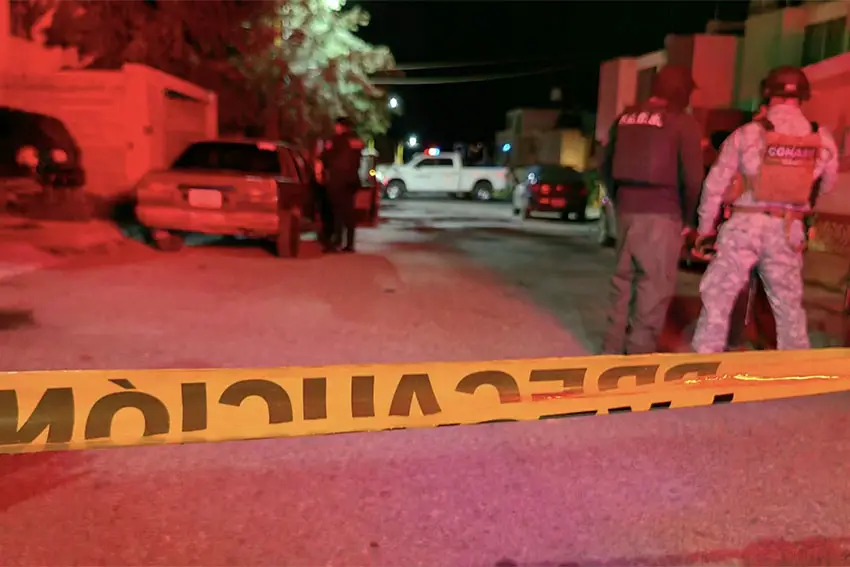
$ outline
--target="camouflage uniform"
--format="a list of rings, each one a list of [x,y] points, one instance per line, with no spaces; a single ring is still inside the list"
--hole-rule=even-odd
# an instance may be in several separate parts
[[[726,346],[732,306],[755,265],[763,283],[777,323],[777,345],[779,349],[809,349],[806,316],[803,308],[802,249],[805,239],[803,222],[764,214],[733,213],[730,219],[721,227],[717,242],[717,254],[707,269],[700,286],[703,305],[693,342],[694,351],[701,353],[721,352]],[[751,122],[736,130],[723,145],[719,158],[706,179],[699,209],[699,234],[712,234],[724,193],[739,172],[748,177],[757,177],[761,164],[765,130],[761,124]],[[795,104],[782,103],[771,106],[766,113],[777,133],[804,136],[811,133],[811,124]],[[821,177],[821,193],[829,191],[834,185],[838,169],[836,144],[832,136],[821,127],[818,131],[821,143],[814,167],[814,180]],[[790,211],[807,212],[810,206],[793,206],[782,203],[757,201],[748,187],[733,204],[738,207],[766,207]]]

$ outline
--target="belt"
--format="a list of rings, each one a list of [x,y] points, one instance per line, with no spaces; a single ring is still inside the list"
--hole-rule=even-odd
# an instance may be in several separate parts
[[[803,220],[813,213],[793,210],[767,207],[746,205],[733,205],[732,210],[734,212],[739,212],[747,214],[764,214],[771,217],[795,220]]]
[[[732,210],[733,213],[755,214],[762,214],[776,218],[783,219],[784,232],[789,246],[796,252],[802,252],[807,248],[808,232],[802,244],[797,245],[791,243],[790,236],[791,226],[795,220],[803,221],[814,213],[785,209],[781,209],[768,207],[745,205],[733,205]]]

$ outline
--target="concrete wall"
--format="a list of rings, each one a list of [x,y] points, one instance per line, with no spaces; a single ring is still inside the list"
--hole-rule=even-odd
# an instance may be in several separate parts
[[[512,167],[540,164],[560,165],[574,168],[582,172],[588,165],[593,142],[590,137],[586,136],[578,129],[563,129],[559,130],[542,130],[514,141],[509,163]]]
[[[39,75],[0,75],[0,105],[7,106],[55,117],[63,122],[82,151],[83,166],[86,172],[86,189],[97,192],[103,192],[113,184],[122,187],[126,184],[124,125],[123,117],[127,114],[124,99],[125,90],[122,74],[108,71],[82,71]]]
[[[551,130],[555,127],[560,111],[555,109],[538,109],[525,108],[518,109],[519,131],[521,136],[529,135],[539,131]]]
[[[101,194],[112,194],[126,191],[149,170],[166,166],[187,145],[195,140],[217,136],[217,100],[214,94],[174,77],[141,65],[127,65],[120,71],[62,71],[38,74],[0,74],[0,104],[55,117],[63,122],[80,147],[87,180],[86,191]],[[179,92],[183,97],[177,102],[168,92]]]
[[[595,132],[596,139],[602,144],[607,144],[609,129],[615,118],[628,106],[634,103],[638,68],[636,59],[625,57],[603,62],[600,67],[597,113]]]
[[[734,36],[698,34],[690,37],[691,46],[691,61],[687,64],[691,69],[697,85],[697,89],[693,94],[691,101],[692,107],[709,108],[721,108],[731,106],[735,99],[735,72],[737,63],[739,38]]]
[[[0,70],[6,67],[10,52],[11,26],[11,8],[9,0],[0,0]]]
[[[831,130],[839,147],[842,173],[836,191],[819,199],[816,209],[834,214],[850,215],[850,104],[850,54],[844,54],[807,67],[805,71],[812,86],[812,99],[802,106],[806,116]]]
[[[541,152],[547,156],[553,152],[557,155],[559,150],[557,145],[553,146],[543,134],[554,131],[560,112],[556,109],[545,109],[522,108],[509,111],[506,115],[506,129],[498,133],[496,137],[497,145],[496,152],[501,154],[501,147],[506,141],[513,147],[507,156],[507,162],[511,167],[523,164],[537,163]]]
[[[197,139],[216,137],[218,133],[217,96],[195,85],[148,67],[130,64],[117,71],[61,70],[80,63],[75,49],[51,48],[10,35],[10,0],[0,0],[0,104],[57,118],[63,122],[80,147],[87,180],[86,191],[104,194],[121,192],[129,188],[150,169],[164,167],[187,145]]]
[[[559,161],[560,165],[571,167],[579,171],[584,171],[589,165],[589,160],[594,140],[580,131],[573,129],[560,131],[560,150]]]
[[[806,26],[847,16],[850,11],[850,2],[845,1],[813,2],[799,7],[764,13],[750,17],[746,22],[742,61],[740,72],[740,88],[736,102],[741,106],[750,106],[759,96],[758,87],[760,81],[771,68],[781,65],[800,65],[802,61],[805,30]]]

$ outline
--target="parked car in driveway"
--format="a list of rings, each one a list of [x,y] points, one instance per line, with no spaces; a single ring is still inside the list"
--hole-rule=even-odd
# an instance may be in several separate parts
[[[580,221],[585,221],[588,202],[588,190],[584,174],[572,168],[555,165],[535,165],[528,168],[525,177],[517,185],[513,194],[513,213],[524,218],[529,218],[535,213],[558,213],[564,221],[571,216]]]
[[[0,211],[16,208],[25,209],[35,201],[41,202],[50,199],[58,191],[78,193],[85,184],[85,174],[82,163],[81,150],[72,135],[61,121],[54,117],[8,107],[0,107],[0,161]]]
[[[436,149],[430,149],[426,152],[414,155],[410,161],[404,164],[385,164],[377,166],[375,174],[384,187],[384,197],[391,200],[397,199],[407,194],[446,194],[462,198],[471,198],[482,201],[491,200],[496,192],[504,190],[508,181],[509,171],[507,167],[487,166],[465,166],[461,154],[454,152],[441,152]]]
[[[149,229],[154,244],[165,251],[182,248],[186,233],[245,236],[273,240],[278,256],[289,257],[297,255],[302,233],[311,229],[313,218],[307,211],[312,211],[311,176],[308,165],[297,148],[277,141],[241,139],[218,139],[194,143],[185,150],[169,168],[148,173],[139,183],[136,190],[136,214],[141,223]]]

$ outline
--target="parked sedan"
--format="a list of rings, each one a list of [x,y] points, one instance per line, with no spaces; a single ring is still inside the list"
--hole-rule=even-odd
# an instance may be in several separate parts
[[[570,167],[550,165],[536,165],[528,168],[526,177],[515,187],[513,198],[513,213],[529,219],[534,213],[557,213],[564,221],[572,216],[579,221],[585,221],[588,201],[588,191],[583,174]]]
[[[138,183],[136,213],[141,223],[149,229],[153,242],[164,251],[182,248],[185,233],[247,236],[273,240],[279,256],[297,256],[302,232],[310,230],[312,205],[311,178],[307,164],[298,150],[281,142],[248,139],[226,140],[219,139],[194,143],[187,148],[169,168],[149,173]]]

